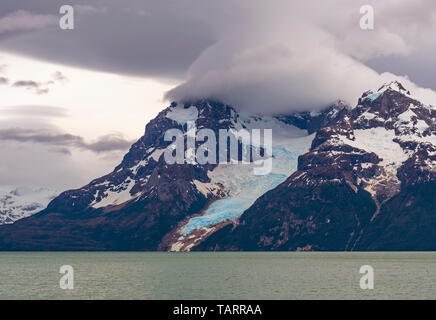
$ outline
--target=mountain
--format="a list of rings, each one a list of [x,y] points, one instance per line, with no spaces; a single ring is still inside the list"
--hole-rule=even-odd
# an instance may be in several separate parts
[[[5,224],[10,224],[18,220],[32,215],[46,208],[46,207],[51,200],[57,196],[57,192],[44,188],[36,188],[20,187],[8,192],[0,191],[0,225]]]
[[[0,248],[4,250],[188,250],[213,232],[228,224],[230,219],[235,220],[262,194],[283,182],[297,167],[298,156],[308,151],[314,134],[308,134],[307,127],[315,128],[323,123],[323,117],[332,121],[347,107],[340,101],[321,112],[313,115],[315,119],[312,124],[310,115],[298,114],[276,117],[241,116],[233,107],[218,102],[208,101],[198,101],[194,103],[173,103],[147,124],[144,136],[134,143],[119,165],[110,174],[94,180],[80,189],[63,192],[51,202],[46,209],[29,218],[20,220],[12,225],[0,228]],[[274,158],[272,172],[266,175],[254,175],[255,159],[244,165],[187,163],[168,165],[164,158],[164,150],[173,142],[164,140],[165,131],[172,129],[178,129],[184,132],[184,138],[186,142],[189,121],[195,121],[196,129],[209,128],[219,137],[219,130],[229,130],[230,134],[242,129],[266,128],[273,129],[274,135],[272,150]],[[237,149],[242,149],[241,141]],[[237,156],[241,161],[241,152]],[[259,148],[253,145],[249,148]]]
[[[316,134],[309,152],[299,158],[297,171],[276,188],[264,194],[242,216],[238,223],[227,227],[214,234],[198,246],[196,250],[327,250],[332,251],[355,250],[436,250],[436,244],[436,124],[436,108],[418,102],[398,81],[382,86],[377,92],[368,91],[362,95],[357,106],[344,113],[336,124],[321,128]]]
[[[340,100],[320,112],[306,112],[272,116],[239,114],[233,107],[219,102],[204,100],[187,103],[173,103],[147,124],[144,136],[134,143],[119,165],[110,174],[94,180],[82,188],[61,193],[42,211],[34,215],[0,227],[0,250],[164,250],[179,251],[202,250],[434,250],[436,241],[435,200],[436,143],[435,108],[418,102],[398,81],[385,85],[375,92],[365,92],[353,109]],[[253,140],[239,141],[237,155],[223,155],[229,164],[202,164],[192,158],[193,151],[201,149],[203,141],[197,141],[185,150],[185,159],[176,165],[165,162],[165,150],[178,142],[166,141],[165,132],[176,129],[183,133],[182,143],[187,146],[194,130],[193,122],[197,130],[209,129],[218,137],[223,130],[233,137],[241,130],[272,129],[272,149]],[[272,169],[261,175],[254,174],[259,168],[259,159],[251,155],[244,164],[231,164],[243,159],[244,150],[252,151],[260,157],[272,154]],[[217,144],[204,148],[205,154],[222,155],[222,149]]]

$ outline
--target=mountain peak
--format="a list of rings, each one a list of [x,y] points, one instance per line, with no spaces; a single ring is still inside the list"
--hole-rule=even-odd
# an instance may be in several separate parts
[[[400,82],[396,81],[392,81],[388,83],[386,83],[377,90],[378,93],[382,93],[388,90],[396,91],[404,95],[410,96],[410,91],[404,88],[404,87]]]
[[[358,103],[360,105],[366,103],[373,105],[377,100],[376,106],[382,103],[383,97],[388,97],[389,100],[396,100],[388,103],[391,107],[397,105],[399,101],[404,101],[408,105],[411,100],[415,101],[419,104],[419,101],[411,95],[410,91],[405,88],[400,82],[396,81],[392,81],[384,84],[376,91],[369,90],[363,93]]]

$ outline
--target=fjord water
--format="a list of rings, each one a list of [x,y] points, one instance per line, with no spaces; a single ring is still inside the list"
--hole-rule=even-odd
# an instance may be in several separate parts
[[[380,253],[262,252],[233,252],[219,253],[215,252],[183,253],[118,252],[0,252],[0,299],[436,299],[436,253],[431,252],[403,253]],[[373,290],[361,290],[359,283],[361,276],[359,270],[362,265],[372,265],[375,273],[375,284]],[[63,265],[71,265],[74,269],[74,290],[62,290],[59,286],[60,275],[59,268]]]

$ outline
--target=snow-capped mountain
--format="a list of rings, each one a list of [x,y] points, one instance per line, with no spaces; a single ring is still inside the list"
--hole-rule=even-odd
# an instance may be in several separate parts
[[[246,116],[238,113],[233,107],[217,102],[204,100],[190,103],[173,103],[146,125],[145,135],[134,144],[114,171],[79,189],[64,192],[57,197],[39,214],[0,228],[0,249],[13,250],[165,250],[180,251],[203,250],[434,250],[436,241],[435,201],[436,143],[435,108],[419,103],[400,83],[392,82],[375,91],[366,91],[353,109],[340,101],[321,111],[272,116]],[[200,164],[192,160],[189,148],[183,163],[167,164],[163,151],[174,143],[163,138],[168,129],[181,129],[185,143],[192,132],[192,121],[198,130],[205,128],[212,130],[218,138],[221,128],[232,134],[242,129],[272,129],[272,170],[264,175],[252,174],[258,163],[252,157],[246,164]],[[240,141],[237,146],[267,152],[251,141],[245,145]]]
[[[416,101],[400,83],[393,82],[382,87],[375,92],[367,92],[362,95],[357,106],[346,112],[336,124],[319,129],[309,152],[300,157],[297,171],[278,187],[259,198],[253,206],[244,213],[238,225],[232,230],[223,230],[201,245],[201,249],[250,250],[429,250],[434,247],[436,232],[430,228],[436,226],[435,192],[436,168],[436,108]]]
[[[20,187],[8,192],[0,191],[0,225],[13,223],[18,220],[32,215],[46,208],[47,204],[57,196],[57,192],[44,188],[38,188]]]
[[[262,194],[283,182],[297,167],[298,156],[308,151],[315,135],[309,132],[308,126],[313,131],[324,122],[323,117],[333,119],[347,107],[340,102],[320,113],[311,115],[299,114],[276,117],[243,117],[231,106],[211,101],[198,101],[193,103],[173,103],[147,124],[144,136],[134,143],[119,165],[110,174],[94,180],[82,188],[63,192],[48,205],[47,209],[36,216],[18,221],[9,228],[0,228],[0,247],[11,249],[49,248],[53,249],[126,250],[188,250],[225,224],[236,220]],[[238,165],[185,163],[169,165],[164,161],[164,151],[172,142],[164,140],[165,132],[170,129],[181,129],[187,139],[188,121],[194,121],[197,129],[207,128],[212,130],[218,138],[220,129],[236,132],[241,129],[264,128],[273,129],[273,172],[263,176],[253,176],[254,160],[245,165]],[[12,242],[9,232],[14,232],[14,239],[21,237],[26,240]],[[41,237],[41,234],[50,234],[50,237]],[[252,145],[248,148],[259,148]],[[241,141],[238,146],[242,150]]]

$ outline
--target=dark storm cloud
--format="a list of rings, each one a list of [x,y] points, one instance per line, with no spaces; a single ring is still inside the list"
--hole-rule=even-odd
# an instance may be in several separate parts
[[[118,1],[114,0],[102,1],[73,1],[69,3],[75,6],[75,29],[66,31],[55,25],[48,24],[39,28],[29,29],[29,32],[19,32],[0,35],[0,49],[33,56],[54,62],[119,73],[150,76],[161,78],[183,77],[187,69],[203,50],[215,41],[216,35],[205,21],[194,14],[197,1],[146,1],[134,0]],[[47,15],[59,17],[59,8],[64,2],[44,0],[38,1],[18,1],[2,0],[0,15],[8,16],[21,9],[36,15]]]
[[[69,150],[68,148],[76,148],[91,151],[97,153],[101,153],[115,151],[126,151],[133,142],[125,140],[121,134],[110,134],[100,137],[96,141],[89,143],[84,140],[83,137],[66,133],[60,133],[45,129],[30,129],[15,127],[11,128],[0,129],[0,141],[12,141],[17,142],[43,144],[51,147],[51,150],[55,150],[57,153],[60,150],[68,154]]]

